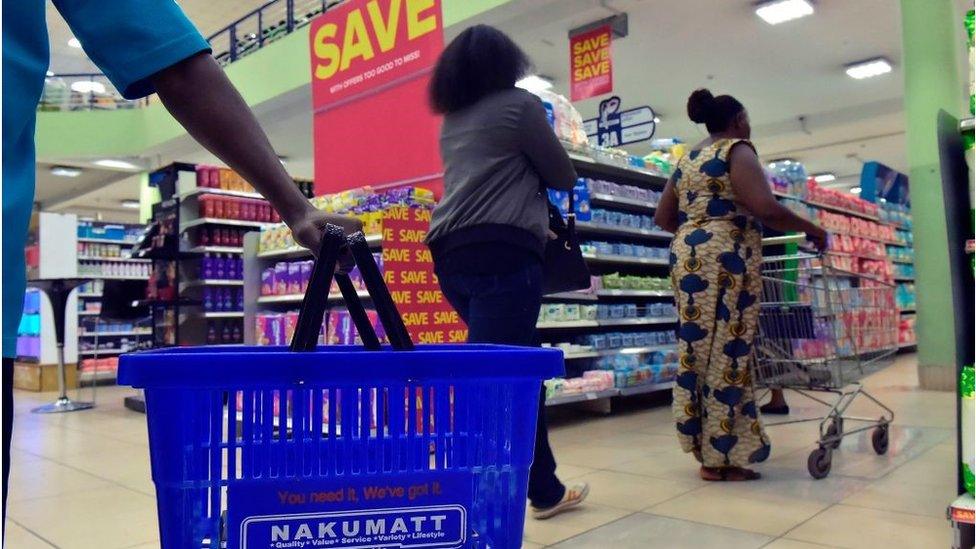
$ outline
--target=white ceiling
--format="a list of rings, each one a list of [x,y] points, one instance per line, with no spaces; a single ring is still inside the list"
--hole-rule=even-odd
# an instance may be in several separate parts
[[[805,163],[810,172],[834,171],[844,186],[856,185],[863,161],[876,160],[906,172],[900,13],[895,0],[819,0],[815,15],[776,26],[767,25],[753,13],[753,0],[607,0],[604,4],[629,13],[629,36],[613,42],[614,93],[622,97],[624,106],[651,105],[662,117],[656,136],[675,136],[694,143],[705,135],[686,118],[685,101],[691,90],[703,86],[738,97],[750,111],[756,144],[764,158],[792,157]],[[554,78],[556,90],[568,96],[568,30],[612,14],[599,0],[515,0],[480,17],[478,22],[490,23],[510,34],[532,58],[539,73]],[[288,157],[288,170],[298,177],[312,176],[311,119],[309,89],[302,89],[255,109],[278,152]],[[206,34],[262,3],[254,0],[181,0],[181,5]],[[213,162],[213,158],[188,138],[146,153],[156,166],[174,160]],[[886,56],[894,65],[893,72],[877,78],[855,81],[844,74],[844,64],[875,56]],[[72,50],[62,57],[55,23],[50,20],[55,70],[80,50]],[[599,98],[577,104],[584,117],[595,116]],[[462,30],[460,26],[446,30],[448,40]],[[965,68],[963,42],[960,37],[960,65]],[[633,153],[644,154],[646,146],[630,146]],[[969,0],[956,0],[962,13]],[[134,199],[138,190],[132,188],[129,194]]]

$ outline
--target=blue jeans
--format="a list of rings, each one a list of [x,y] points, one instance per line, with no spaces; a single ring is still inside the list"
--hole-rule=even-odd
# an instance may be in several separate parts
[[[509,274],[486,274],[476,275],[452,273],[438,273],[441,288],[445,296],[466,323],[469,329],[468,342],[530,346],[538,346],[536,324],[541,306],[543,277],[541,264],[535,263]],[[545,508],[553,506],[563,498],[566,488],[555,475],[556,465],[548,439],[545,409],[545,388],[540,395],[534,455],[529,477],[528,498],[535,508]]]

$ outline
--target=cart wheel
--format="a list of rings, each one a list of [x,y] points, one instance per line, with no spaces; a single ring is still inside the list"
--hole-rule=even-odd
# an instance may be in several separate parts
[[[832,450],[827,447],[820,447],[809,454],[808,463],[808,470],[811,476],[816,479],[822,479],[828,476],[831,468],[831,458]]]
[[[835,417],[832,421],[831,425],[826,429],[825,438],[829,438],[838,437],[835,441],[828,442],[831,449],[836,449],[840,447],[843,433],[843,419],[839,417]]]
[[[888,425],[884,424],[885,425],[880,425],[873,430],[872,435],[872,444],[873,448],[877,454],[882,455],[886,454],[889,446]]]

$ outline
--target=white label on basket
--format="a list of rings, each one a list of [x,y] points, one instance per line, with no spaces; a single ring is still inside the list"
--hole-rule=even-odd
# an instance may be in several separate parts
[[[380,547],[401,548],[447,548],[462,547],[466,541],[467,515],[463,507],[457,505],[384,509],[310,514],[249,517],[241,523],[241,547],[251,549],[322,548],[360,549]]]

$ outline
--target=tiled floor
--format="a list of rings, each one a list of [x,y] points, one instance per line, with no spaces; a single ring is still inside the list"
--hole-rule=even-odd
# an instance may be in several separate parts
[[[711,484],[698,480],[692,459],[677,449],[667,405],[632,401],[609,417],[569,410],[560,410],[553,422],[552,440],[563,480],[585,479],[593,486],[590,499],[584,507],[546,522],[527,520],[524,547],[665,548],[693,547],[799,549],[824,547],[871,548],[947,548],[951,539],[944,508],[954,492],[953,394],[918,390],[913,356],[902,356],[897,364],[868,379],[865,384],[897,412],[888,456],[875,455],[867,432],[849,438],[836,454],[830,477],[815,482],[805,468],[817,427],[807,424],[770,428],[775,453],[761,469],[766,478],[753,483]],[[27,411],[52,396],[18,392],[6,546],[11,549],[51,548],[86,549],[148,548],[157,546],[154,491],[150,481],[144,417],[124,409],[120,399],[130,391],[119,388],[102,388],[96,410],[56,416],[34,416]],[[790,395],[796,415],[811,414],[817,409]],[[865,415],[878,415],[869,406],[855,406]]]

